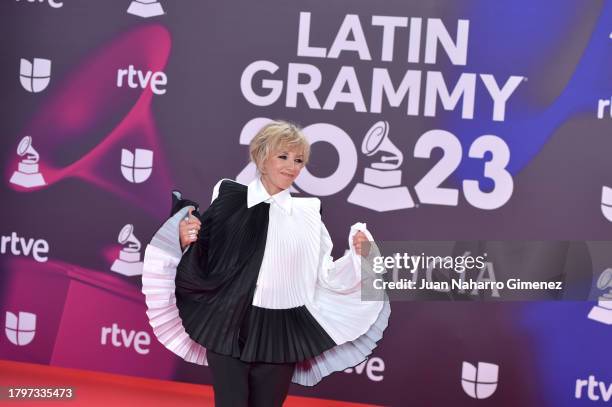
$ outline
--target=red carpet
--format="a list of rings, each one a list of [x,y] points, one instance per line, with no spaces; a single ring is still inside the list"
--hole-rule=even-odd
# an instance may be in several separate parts
[[[31,405],[70,406],[135,406],[142,407],[175,406],[187,407],[192,406],[214,406],[212,386],[150,379],[42,365],[0,360],[0,386],[3,392],[0,404],[9,405],[6,398],[7,386],[24,387],[74,387],[75,397],[71,400],[13,400],[10,405],[19,406]],[[284,406],[289,407],[311,406],[316,407],[336,407],[343,406],[364,407],[370,405],[310,398],[289,396]]]

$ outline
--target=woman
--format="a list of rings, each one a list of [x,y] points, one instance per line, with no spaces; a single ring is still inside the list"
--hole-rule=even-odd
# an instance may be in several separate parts
[[[349,236],[350,253],[335,261],[331,257],[332,241],[321,219],[319,198],[292,198],[289,188],[309,159],[310,149],[305,137],[297,127],[287,122],[275,121],[262,128],[250,143],[250,155],[258,170],[257,178],[247,186],[225,179],[215,185],[211,206],[201,215],[197,214],[197,203],[183,199],[175,192],[171,217],[154,236],[145,253],[143,280],[143,291],[146,295],[150,322],[158,339],[168,348],[186,360],[203,364],[206,357],[211,368],[216,406],[281,406],[291,382],[312,386],[331,373],[357,365],[369,355],[386,328],[390,310],[387,301],[361,301],[361,254],[370,259],[379,252],[367,243],[374,240],[362,223],[353,224]]]

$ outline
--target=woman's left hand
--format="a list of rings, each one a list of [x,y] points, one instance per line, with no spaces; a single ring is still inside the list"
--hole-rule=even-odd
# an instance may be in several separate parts
[[[370,247],[370,243],[366,235],[362,231],[358,231],[353,238],[353,245],[357,254],[366,257],[368,256]]]

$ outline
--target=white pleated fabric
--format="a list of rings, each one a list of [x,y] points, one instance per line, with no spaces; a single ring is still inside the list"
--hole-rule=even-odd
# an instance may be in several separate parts
[[[378,342],[382,337],[384,331],[388,325],[388,321],[391,311],[389,302],[385,299],[382,309],[375,322],[365,333],[353,341],[346,342],[330,349],[312,359],[297,364],[292,378],[292,382],[305,386],[314,386],[324,378],[332,373],[344,370],[362,363],[372,352],[376,347]]]
[[[376,301],[361,301],[361,287],[372,276],[361,270],[361,257],[357,255],[351,241],[358,231],[363,231],[372,243],[374,239],[363,223],[355,223],[350,230],[348,240],[349,253],[335,261],[331,256],[333,245],[330,235],[320,217],[320,202],[318,198],[294,198],[287,189],[270,197],[259,178],[248,184],[247,206],[251,207],[261,202],[270,203],[268,230],[265,251],[260,269],[252,305],[270,309],[287,309],[302,306],[306,308],[337,345],[313,359],[297,364],[292,381],[305,386],[312,386],[331,373],[355,366],[367,358],[380,340],[388,322],[390,307],[386,297]],[[182,255],[179,248],[178,223],[189,210],[185,208],[167,221],[146,248],[143,271],[143,292],[146,297],[150,322],[158,339],[169,349],[190,362],[201,364],[205,361],[205,349],[190,339],[182,327],[174,297],[176,268]],[[376,245],[372,245],[367,261],[380,254]],[[215,186],[212,199],[217,197],[221,180]],[[372,270],[368,265],[364,270]]]
[[[158,340],[167,348],[188,362],[199,364],[206,364],[206,349],[189,337],[184,328],[176,306],[175,287],[176,270],[182,256],[180,248],[178,229],[179,223],[188,213],[188,207],[182,209],[164,223],[160,230],[155,234],[145,251],[142,280],[142,291],[145,296],[149,321]]]
[[[351,227],[348,238],[349,253],[335,261],[331,256],[333,245],[330,235],[320,217],[320,200],[316,198],[294,198],[285,190],[272,196],[267,193],[260,180],[256,179],[248,187],[248,205],[253,206],[260,202],[270,202],[268,232],[265,251],[252,304],[261,308],[286,309],[305,305],[307,309],[338,346],[327,351],[305,364],[298,364],[292,381],[311,387],[327,375],[359,364],[372,352],[387,325],[390,312],[389,305],[381,295],[380,301],[361,301],[361,285],[371,281],[371,264],[365,265],[362,275],[361,257],[356,253],[351,241],[358,231],[362,231],[370,242],[375,241],[364,223],[356,223]],[[367,261],[380,254],[376,245],[372,245]]]

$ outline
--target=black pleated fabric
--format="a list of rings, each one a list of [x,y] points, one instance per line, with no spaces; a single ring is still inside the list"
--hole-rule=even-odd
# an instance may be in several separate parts
[[[287,309],[269,309],[251,306],[248,318],[248,333],[246,337],[241,359],[248,362],[285,363],[303,361],[314,357],[333,347],[335,343],[304,306]]]
[[[178,266],[175,280],[177,305],[185,330],[194,341],[217,353],[234,357],[250,362],[285,363],[301,361],[319,354],[335,345],[331,338],[304,307],[282,310],[270,310],[252,306],[254,292],[265,249],[269,216],[269,204],[264,202],[247,209],[247,186],[231,181],[222,181],[219,190],[219,195],[202,215],[193,212],[203,222],[199,238],[183,256]],[[174,196],[172,208],[173,214],[189,204],[197,207],[197,203]]]

